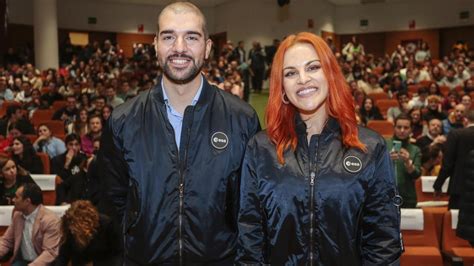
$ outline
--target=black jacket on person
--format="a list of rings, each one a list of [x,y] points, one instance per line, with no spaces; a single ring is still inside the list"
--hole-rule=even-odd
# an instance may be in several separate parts
[[[204,79],[201,95],[195,106],[187,106],[184,115],[179,151],[175,142],[174,130],[168,119],[161,85],[142,93],[116,108],[109,119],[101,140],[101,148],[98,159],[105,183],[103,191],[109,195],[123,221],[125,256],[126,264],[133,265],[198,265],[233,265],[237,232],[236,218],[238,206],[239,187],[238,182],[244,153],[247,142],[260,128],[257,115],[251,107],[236,97],[213,86]]]
[[[4,181],[2,177],[0,180],[0,205],[14,205],[13,201],[12,201],[15,196],[15,193],[18,188],[24,184],[29,183],[35,183],[33,179],[32,179],[30,175],[19,175],[18,173],[17,177],[15,185],[14,183],[15,191],[14,193],[12,190],[12,193],[8,193],[6,188],[4,186]]]
[[[296,122],[298,139],[297,151],[287,150],[284,154],[285,163],[281,165],[277,160],[276,148],[264,130],[249,141],[242,167],[240,210],[238,218],[239,232],[237,265],[328,265],[332,266],[359,265],[397,265],[402,251],[399,210],[397,206],[397,190],[391,161],[383,137],[370,130],[359,126],[359,139],[366,145],[367,153],[353,148],[348,149],[342,146],[340,127],[336,119],[330,118],[327,124],[320,135],[313,135],[308,146],[305,124],[298,117]]]
[[[54,265],[59,266],[67,266],[69,261],[71,261],[72,266],[81,266],[85,265],[89,262],[92,262],[94,266],[111,266],[120,265],[121,247],[121,238],[122,236],[119,228],[109,217],[101,214],[99,217],[99,228],[90,241],[86,248],[81,250],[77,245],[71,233],[69,231],[68,233],[66,242],[61,245],[59,249],[59,253]]]
[[[474,150],[472,150],[466,155],[465,170],[464,174],[465,176],[464,189],[464,193],[461,194],[460,201],[458,222],[457,229],[457,235],[462,238],[470,242],[473,247],[474,245],[474,181]]]
[[[0,120],[0,135],[2,135],[7,138],[7,131],[9,131],[8,127],[10,127],[11,128],[14,124],[20,130],[22,134],[36,134],[36,133],[33,126],[29,121],[25,119],[21,119],[14,123],[9,124],[9,122],[8,118],[5,118]]]
[[[440,191],[446,179],[450,177],[448,189],[448,193],[450,196],[449,202],[450,200],[449,209],[459,209],[459,197],[464,193],[472,193],[472,191],[467,191],[465,186],[466,174],[466,169],[472,167],[467,164],[468,155],[470,151],[474,150],[474,126],[463,129],[455,129],[450,131],[447,137],[446,143],[444,145],[443,161],[442,162],[440,171],[433,187],[436,191]]]
[[[13,155],[12,158],[15,162],[17,166],[20,166],[32,174],[44,174],[44,166],[42,161],[40,157],[35,153],[33,153],[30,158],[25,158],[21,159],[19,156]]]
[[[80,153],[73,157],[72,161],[69,165],[68,169],[64,168],[66,158],[67,150],[65,153],[55,156],[51,161],[51,173],[57,175],[62,179],[62,183],[58,184],[56,188],[56,204],[61,204],[65,202],[69,203],[75,200],[80,199],[85,199],[81,197],[84,186],[86,173],[84,172],[83,167],[85,166],[87,158],[85,154]]]

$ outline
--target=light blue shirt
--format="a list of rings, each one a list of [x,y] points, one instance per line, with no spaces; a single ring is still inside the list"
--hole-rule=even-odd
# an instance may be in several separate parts
[[[182,114],[177,111],[170,105],[169,100],[169,99],[164,88],[164,83],[162,78],[161,84],[164,100],[166,106],[168,119],[172,126],[174,130],[175,137],[175,141],[178,148],[179,150],[180,146],[180,143],[182,128],[184,114]],[[193,99],[191,104],[192,106],[196,105],[197,102],[201,94],[203,85],[203,78],[201,74],[201,82],[200,86]]]
[[[42,147],[41,151],[47,153],[50,158],[52,158],[58,155],[62,154],[66,152],[66,148],[65,144],[62,140],[55,137],[52,137],[52,138],[45,142],[45,143]],[[38,145],[34,145],[35,150],[39,152],[40,147]]]

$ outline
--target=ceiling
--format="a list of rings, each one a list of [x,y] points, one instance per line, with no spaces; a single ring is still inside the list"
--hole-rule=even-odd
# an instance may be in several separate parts
[[[150,5],[154,5],[163,6],[176,1],[177,0],[95,0],[98,1],[104,2],[121,3],[131,4],[144,5],[142,4]],[[223,3],[233,1],[231,0],[191,0],[191,1],[199,6],[206,7],[213,7],[219,5]]]

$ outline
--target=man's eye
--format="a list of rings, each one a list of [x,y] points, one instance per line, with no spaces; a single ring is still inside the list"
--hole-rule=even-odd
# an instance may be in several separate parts
[[[198,37],[194,36],[188,36],[187,39],[191,41],[197,41],[198,39]]]

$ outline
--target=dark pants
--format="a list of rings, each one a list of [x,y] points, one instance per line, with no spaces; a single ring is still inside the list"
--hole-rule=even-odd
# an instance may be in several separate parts
[[[452,194],[449,196],[449,200],[448,209],[459,209],[460,199],[460,195],[456,194]]]
[[[252,89],[256,92],[261,92],[263,84],[264,74],[264,69],[252,69],[254,75],[252,77]]]

